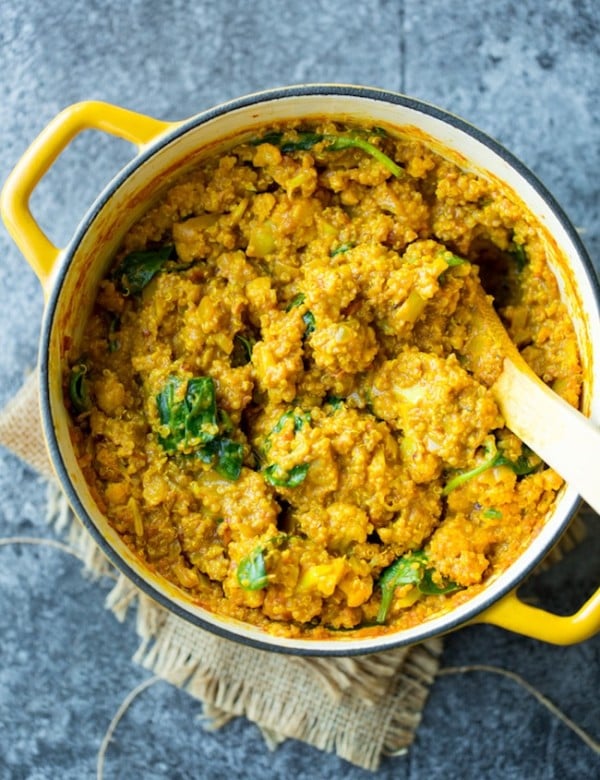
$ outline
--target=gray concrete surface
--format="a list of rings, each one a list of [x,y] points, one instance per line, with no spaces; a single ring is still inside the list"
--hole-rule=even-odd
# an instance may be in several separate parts
[[[341,4],[316,0],[284,3],[273,0],[145,1],[5,0],[0,5],[0,182],[43,126],[64,106],[81,99],[100,98],[166,119],[180,119],[228,98],[266,87],[309,81],[353,82],[404,91],[458,113],[502,141],[541,177],[581,230],[598,269],[600,260],[600,14],[597,0],[422,2],[418,0],[366,0]],[[82,578],[80,563],[56,550],[15,545],[0,547],[0,779],[77,780],[95,776],[96,755],[108,722],[125,694],[148,675],[129,660],[137,644],[132,620],[120,625],[102,606],[108,586]],[[562,780],[600,777],[600,758],[510,679],[479,672],[436,680],[416,740],[408,756],[385,759],[378,774],[381,778],[427,778]],[[105,778],[151,779],[255,777],[270,778],[368,778],[370,774],[292,740],[270,754],[255,726],[239,719],[217,733],[204,734],[198,722],[200,705],[183,692],[160,682],[140,696],[119,726],[106,757]],[[600,636],[569,649],[550,646],[480,625],[460,631],[447,639],[443,665],[494,664],[521,674],[599,740]],[[68,149],[34,193],[33,211],[58,244],[65,243],[92,198],[132,153],[127,144],[88,132]],[[0,405],[9,399],[35,361],[43,299],[37,281],[2,228],[0,232]],[[44,489],[37,476],[4,450],[0,454],[0,535],[55,536],[44,522]],[[592,516],[588,543],[534,585],[536,596],[556,610],[574,609],[597,585],[600,556],[600,518]]]

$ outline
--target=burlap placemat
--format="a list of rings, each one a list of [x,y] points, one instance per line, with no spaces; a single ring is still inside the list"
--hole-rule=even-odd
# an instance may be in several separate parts
[[[208,727],[218,728],[235,716],[245,716],[259,726],[271,748],[287,738],[299,739],[369,770],[375,770],[384,754],[401,754],[412,744],[430,686],[438,670],[442,641],[436,638],[415,646],[354,658],[301,658],[260,651],[215,636],[193,626],[165,610],[115,572],[90,536],[74,517],[56,483],[44,443],[40,419],[37,375],[33,373],[0,415],[0,442],[48,479],[48,515],[57,532],[69,534],[69,544],[83,558],[88,571],[97,575],[111,574],[117,580],[107,599],[107,607],[122,621],[130,608],[137,609],[136,624],[142,643],[133,659],[160,677],[184,689],[203,703],[203,711]]]

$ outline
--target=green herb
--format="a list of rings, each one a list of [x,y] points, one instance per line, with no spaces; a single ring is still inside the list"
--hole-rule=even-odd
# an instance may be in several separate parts
[[[527,454],[523,454],[519,455],[516,461],[511,460],[501,454],[500,454],[495,465],[500,466],[504,465],[508,467],[518,476],[524,476],[532,473],[538,469],[540,464],[539,462],[532,462]],[[526,450],[526,452],[533,454],[531,450]]]
[[[493,467],[496,466],[499,455],[499,451],[495,451],[491,456],[474,468],[457,474],[446,483],[442,491],[442,495],[446,496],[453,490],[461,486],[473,478]]]
[[[340,151],[349,148],[357,148],[368,154],[380,163],[396,177],[401,178],[404,174],[403,169],[399,166],[388,156],[375,146],[366,140],[356,135],[349,136],[327,136],[325,137],[328,142],[326,148],[332,151]]]
[[[68,389],[71,402],[74,410],[79,414],[89,411],[91,407],[88,384],[86,380],[87,368],[85,364],[81,363],[72,367],[70,374]]]
[[[418,585],[421,580],[426,558],[425,554],[421,551],[417,551],[401,558],[385,569],[379,580],[382,597],[380,607],[375,621],[380,624],[385,622],[396,588],[405,585]]]
[[[312,311],[308,311],[303,315],[302,319],[305,325],[305,331],[303,337],[305,339],[309,337],[316,329],[316,321]]]
[[[334,257],[338,255],[346,252],[353,248],[355,244],[351,242],[347,242],[340,245],[334,249],[330,251],[330,257]]]
[[[108,333],[108,349],[109,353],[113,353],[120,348],[120,343],[116,335],[120,328],[120,320],[118,316],[113,316],[110,321]]]
[[[445,262],[446,262],[449,267],[455,267],[460,265],[467,264],[469,261],[453,253],[448,251],[449,252],[443,252]]]
[[[276,146],[280,146],[283,138],[283,132],[279,131],[271,131],[261,137],[250,140],[250,144],[256,146],[260,145],[264,143],[268,143]]]
[[[284,139],[281,133],[271,133],[252,143],[257,144],[267,142],[279,146],[282,152],[286,154],[301,150],[306,151],[311,149],[319,143],[324,142],[324,149],[328,151],[340,151],[350,148],[356,148],[361,150],[373,157],[396,177],[402,177],[404,173],[403,169],[377,147],[356,133],[349,135],[341,135],[323,134],[306,131],[300,131],[295,139]]]
[[[239,443],[232,440],[226,437],[217,438],[218,448],[216,454],[216,459],[215,471],[230,481],[237,481],[240,477],[243,461],[243,446]]]
[[[216,436],[214,439],[200,446],[195,450],[194,455],[203,462],[213,466],[215,471],[222,476],[231,481],[236,481],[240,476],[243,463],[243,446],[229,438],[224,436]]]
[[[264,462],[264,457],[271,447],[271,438],[274,434],[278,434],[282,431],[289,420],[293,420],[293,433],[295,434],[301,430],[305,424],[310,423],[311,418],[309,412],[298,411],[291,409],[282,414],[265,439],[261,449],[262,451],[259,457],[260,462]]]
[[[163,267],[173,252],[173,246],[165,246],[155,250],[139,251],[130,253],[125,257],[114,271],[112,275],[125,295],[138,294]]]
[[[176,377],[170,376],[163,390],[156,397],[156,401],[160,424],[168,429],[168,434],[164,436],[159,436],[159,442],[164,449],[169,452],[175,451],[179,442],[184,440],[187,415],[189,411],[185,402],[176,402],[176,396],[183,382]]]
[[[524,269],[528,262],[528,258],[523,244],[513,242],[511,249],[509,250],[509,254],[514,258],[517,270],[520,273]]]
[[[261,470],[265,463],[265,451],[257,447],[251,447],[251,453],[253,458],[254,464],[254,470]]]
[[[209,377],[199,377],[188,380],[181,400],[183,381],[173,376],[168,379],[164,388],[156,397],[157,406],[161,428],[167,428],[167,433],[158,436],[161,446],[170,454],[189,451],[203,462],[214,466],[215,471],[231,481],[237,480],[240,476],[243,462],[243,445],[222,434],[231,432],[233,426],[229,417],[225,411],[217,409],[215,388],[213,379]]]
[[[427,566],[428,556],[422,551],[415,551],[400,558],[384,570],[379,580],[382,597],[380,607],[375,621],[380,624],[385,622],[396,588],[400,586],[410,585],[416,586],[422,595],[441,595],[458,590],[461,586],[448,580],[442,585],[437,585],[433,579],[435,572],[433,568]]]
[[[233,367],[236,367],[246,365],[251,362],[253,348],[255,343],[253,339],[244,336],[240,334],[236,334],[234,338],[234,350],[231,357],[231,363]]]
[[[199,442],[207,443],[213,440],[218,430],[216,400],[214,383],[211,377],[202,377],[190,379],[187,383],[183,400],[178,401],[184,382],[177,377],[173,376],[168,379],[163,390],[157,395],[156,400],[161,426],[168,428],[168,435],[159,438],[161,445],[169,452],[192,446]]]
[[[197,377],[188,380],[185,399],[189,411],[186,420],[186,437],[187,441],[197,438],[205,442],[211,441],[215,434],[215,429],[218,425],[217,418],[216,392],[214,382],[211,377]]]
[[[285,312],[289,312],[293,309],[301,305],[305,302],[305,297],[306,297],[304,293],[299,293],[293,297],[288,303]]]
[[[277,464],[271,464],[264,468],[262,472],[266,482],[277,487],[296,487],[304,481],[310,464],[304,463],[293,467],[290,471],[286,471]],[[265,439],[262,449],[264,455],[270,450],[272,435],[280,433],[291,420],[294,435],[300,431],[304,426],[310,423],[311,418],[308,412],[288,410],[279,419]],[[261,455],[259,461],[265,461]]]
[[[386,138],[389,136],[388,131],[384,128],[380,126],[375,126],[371,128],[370,132],[374,135],[379,137]]]
[[[438,585],[434,582],[433,577],[436,572],[434,568],[425,568],[421,582],[417,586],[419,591],[425,595],[444,595],[462,589],[462,586],[450,580],[446,580],[442,585]]]
[[[447,495],[453,490],[487,470],[499,466],[506,466],[512,469],[517,476],[523,476],[531,473],[537,469],[539,465],[538,463],[532,463],[526,454],[520,455],[515,462],[508,458],[494,445],[485,447],[487,459],[471,470],[459,473],[449,480],[444,487],[442,491],[442,495]]]
[[[322,134],[306,131],[298,133],[298,140],[290,140],[282,141],[280,145],[281,151],[285,154],[300,150],[307,151],[311,149],[318,143],[325,140],[326,136]]]
[[[294,410],[289,410],[282,414],[282,415],[271,431],[269,435],[275,434],[281,432],[288,420],[293,420],[293,430],[295,434],[302,429],[304,425],[309,423],[311,419],[309,412],[298,412]]]
[[[272,464],[263,470],[263,474],[265,481],[275,487],[284,487],[291,488],[299,486],[305,480],[310,464],[304,463],[295,466],[287,472],[277,464]]]
[[[446,249],[440,249],[438,255],[442,257],[447,266],[447,268],[440,274],[438,278],[441,285],[444,286],[447,282],[449,269],[455,267],[465,265],[469,265],[469,261],[465,258],[459,256]]]
[[[488,519],[498,519],[502,517],[502,512],[495,508],[491,507],[483,511],[483,516]]]
[[[240,561],[237,568],[237,579],[240,586],[245,590],[251,591],[260,590],[266,587],[268,583],[268,576],[266,571],[266,567],[263,548],[259,545],[247,556]]]
[[[259,545],[247,556],[240,561],[237,568],[237,576],[238,582],[244,590],[258,590],[262,589],[268,585],[268,576],[266,570],[265,552],[267,548],[278,548],[285,544],[292,536],[285,533],[280,533],[266,541],[264,544]]]
[[[234,426],[232,421],[230,417],[226,411],[218,408],[217,413],[218,424],[221,431],[226,433],[230,433],[234,430]]]
[[[307,338],[315,331],[316,325],[315,317],[311,311],[307,311],[303,314],[302,319],[305,325],[305,331],[303,336],[303,340]],[[288,302],[286,309],[286,313],[304,304],[306,297],[304,293],[299,293]]]
[[[325,404],[330,406],[336,411],[342,408],[344,402],[343,398],[335,396],[327,396],[324,401]]]

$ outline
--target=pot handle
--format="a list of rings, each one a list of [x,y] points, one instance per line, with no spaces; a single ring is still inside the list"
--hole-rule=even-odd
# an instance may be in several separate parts
[[[51,242],[34,218],[29,207],[29,200],[34,189],[61,153],[76,136],[85,130],[92,129],[103,131],[133,143],[140,150],[175,124],[161,121],[114,105],[98,101],[88,101],[75,104],[65,109],[54,118],[31,144],[7,179],[0,196],[0,212],[9,233],[45,288],[61,250]]]
[[[564,616],[560,616],[525,603],[519,599],[516,590],[509,593],[485,611],[474,621],[492,624],[531,638],[558,645],[570,645],[586,640],[600,631],[600,587],[575,614]]]

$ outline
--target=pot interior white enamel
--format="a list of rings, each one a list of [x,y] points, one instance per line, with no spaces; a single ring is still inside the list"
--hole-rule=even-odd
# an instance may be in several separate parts
[[[520,559],[507,571],[466,604],[409,630],[370,638],[341,637],[322,641],[276,637],[255,628],[211,613],[189,602],[174,586],[150,574],[125,545],[96,506],[75,457],[69,433],[69,422],[62,398],[62,373],[68,348],[79,340],[98,284],[126,230],[148,207],[149,203],[200,156],[231,141],[233,137],[269,122],[304,117],[329,115],[359,121],[414,128],[435,140],[438,153],[445,147],[462,156],[471,168],[492,174],[513,189],[555,240],[555,252],[549,246],[552,265],[576,328],[584,369],[584,412],[600,421],[600,395],[592,367],[599,362],[600,320],[594,274],[572,226],[535,178],[502,148],[465,123],[430,106],[396,95],[368,89],[318,86],[285,89],[244,98],[203,113],[175,127],[152,143],[113,181],[91,209],[55,271],[44,324],[41,357],[44,423],[52,459],[73,507],[114,563],[145,591],[187,620],[229,637],[283,652],[326,654],[364,653],[416,642],[468,622],[520,582],[554,544],[567,525],[579,500],[573,489],[566,485],[543,529]]]

